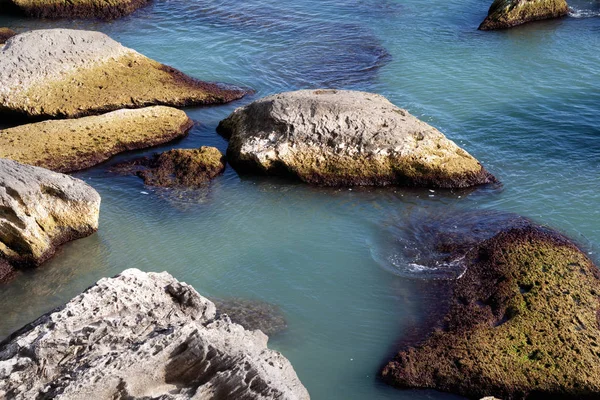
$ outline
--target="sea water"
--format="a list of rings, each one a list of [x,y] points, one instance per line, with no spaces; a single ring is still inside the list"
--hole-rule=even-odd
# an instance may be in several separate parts
[[[496,32],[476,31],[489,6],[485,1],[289,0],[155,0],[151,5],[115,22],[34,20],[0,16],[0,24],[20,31],[59,27],[98,30],[148,56],[204,80],[226,82],[253,89],[256,93],[226,106],[185,109],[196,124],[187,138],[157,149],[186,148],[210,145],[225,151],[227,144],[214,129],[237,106],[273,93],[304,88],[343,88],[378,92],[440,130],[480,160],[503,184],[461,191],[391,188],[319,188],[280,179],[241,177],[231,168],[207,186],[190,192],[148,188],[136,177],[114,175],[108,169],[111,163],[153,153],[156,149],[118,156],[110,162],[75,174],[93,186],[102,196],[99,233],[68,244],[48,263],[0,288],[0,338],[78,294],[99,279],[132,267],[148,271],[168,271],[206,296],[247,298],[277,304],[287,316],[288,330],[270,338],[269,346],[285,354],[314,399],[450,399],[458,397],[433,391],[403,391],[387,387],[376,378],[380,368],[407,339],[419,340],[443,307],[444,282],[461,272],[426,261],[431,232],[421,228],[421,221],[457,214],[515,213],[556,228],[577,240],[594,259],[600,242],[600,12],[597,2],[577,0],[569,17]]]

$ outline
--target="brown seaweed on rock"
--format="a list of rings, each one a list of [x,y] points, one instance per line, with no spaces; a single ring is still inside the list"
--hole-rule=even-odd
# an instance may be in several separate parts
[[[597,268],[579,248],[563,235],[541,227],[531,225],[505,230],[472,248],[465,254],[466,272],[456,283],[451,307],[443,322],[443,326],[434,332],[420,345],[405,349],[383,368],[381,375],[386,382],[401,388],[431,388],[475,398],[492,395],[505,399],[545,398],[582,399],[600,398],[600,332],[599,325],[600,305],[600,274]]]

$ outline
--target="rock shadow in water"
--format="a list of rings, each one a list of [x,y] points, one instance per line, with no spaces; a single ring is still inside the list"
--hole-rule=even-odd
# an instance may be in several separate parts
[[[269,336],[280,333],[287,329],[287,323],[283,311],[276,305],[265,302],[259,300],[247,299],[233,297],[231,298],[211,298],[210,300],[216,305],[217,311],[217,315],[227,314],[232,322],[242,325],[246,330],[260,330],[264,333]]]

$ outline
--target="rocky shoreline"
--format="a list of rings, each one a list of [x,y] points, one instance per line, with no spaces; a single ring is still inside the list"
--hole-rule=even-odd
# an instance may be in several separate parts
[[[89,168],[123,152],[162,145],[185,136],[195,125],[185,112],[174,107],[220,105],[241,99],[250,91],[226,84],[205,82],[145,56],[99,32],[65,29],[35,30],[19,34],[8,28],[0,28],[0,116],[29,123],[0,130],[0,284],[6,284],[22,270],[42,266],[64,243],[91,235],[99,229],[101,196],[88,183],[63,174]],[[212,302],[168,274],[128,269],[116,277],[104,279],[64,305],[20,329],[0,343],[0,398],[21,398],[308,399],[309,395],[287,358],[267,347],[267,335],[281,333],[288,325],[276,306],[235,300]],[[490,228],[475,239],[434,235],[436,250],[464,263],[464,271],[453,284],[450,309],[436,330],[421,343],[401,349],[379,372],[384,382],[399,388],[433,389],[474,398],[492,395],[505,400],[545,398],[592,399],[600,397],[600,297],[598,268],[567,236],[519,217],[515,226]],[[322,187],[383,186],[455,189],[500,183],[478,160],[435,128],[377,94],[350,90],[310,89],[269,95],[241,106],[220,122],[216,131],[228,141],[226,156],[218,148],[171,149],[149,157],[131,159],[113,166],[110,171],[138,175],[146,185],[170,188],[209,186],[230,164],[239,175],[279,176]],[[53,1],[10,0],[25,15],[40,18],[120,18],[148,4],[150,0],[121,0],[109,3],[95,0]],[[494,0],[479,30],[494,30],[566,15],[570,9],[564,0]],[[463,227],[469,223],[459,218],[451,222]]]

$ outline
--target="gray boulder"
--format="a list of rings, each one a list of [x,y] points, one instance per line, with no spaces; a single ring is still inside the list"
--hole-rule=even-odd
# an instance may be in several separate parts
[[[308,393],[299,380],[289,361],[279,353],[267,348],[267,336],[259,331],[248,331],[225,316],[217,318],[214,304],[197,293],[191,286],[179,282],[167,273],[147,273],[130,268],[116,277],[103,279],[60,309],[45,315],[16,332],[0,344],[0,396],[16,399],[45,398],[70,399],[151,399],[309,399]]]
[[[331,186],[358,185],[391,185],[442,187],[466,187],[495,181],[494,177],[484,169],[478,161],[437,130],[394,105],[382,96],[365,92],[334,90],[302,90],[265,97],[237,110],[219,124],[218,131],[230,140],[227,152],[228,162],[240,172],[247,172],[293,176],[309,183]]]
[[[10,275],[11,267],[26,267],[37,266],[52,256],[58,246],[68,241],[90,235],[98,229],[100,196],[93,188],[82,181],[66,175],[0,158],[0,278]]]

